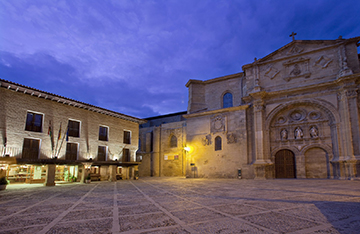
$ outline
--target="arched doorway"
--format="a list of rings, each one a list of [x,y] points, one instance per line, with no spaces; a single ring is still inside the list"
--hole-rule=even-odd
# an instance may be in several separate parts
[[[327,152],[325,151],[321,148],[315,147],[317,148],[312,148],[306,151],[305,154],[305,162],[306,178],[329,178],[330,176],[330,171],[329,158]]]
[[[293,152],[289,150],[284,149],[277,152],[275,156],[275,178],[296,178],[295,175],[295,157]]]

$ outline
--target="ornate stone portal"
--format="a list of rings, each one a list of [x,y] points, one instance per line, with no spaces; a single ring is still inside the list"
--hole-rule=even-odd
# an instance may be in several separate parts
[[[272,152],[272,161],[276,162],[276,153],[281,149],[285,148],[295,155],[294,167],[296,164],[296,177],[311,178],[326,178],[330,176],[332,172],[328,171],[327,173],[317,174],[317,168],[325,167],[326,168],[330,168],[330,162],[333,151],[332,147],[335,136],[333,135],[330,127],[331,123],[331,119],[325,111],[318,106],[311,103],[302,103],[299,101],[294,108],[286,107],[279,111],[273,118],[270,128],[270,140]],[[312,154],[317,152],[324,152],[324,153],[323,160],[310,160],[309,158],[318,156]],[[312,170],[308,170],[306,169],[311,166],[305,162],[311,163]],[[293,134],[288,134],[290,130]],[[294,104],[290,104],[289,106],[294,106]],[[322,165],[324,161],[326,165]],[[317,151],[313,149],[319,149]]]

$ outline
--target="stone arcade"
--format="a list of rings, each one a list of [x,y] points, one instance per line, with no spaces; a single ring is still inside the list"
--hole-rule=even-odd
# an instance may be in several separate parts
[[[360,97],[359,93],[360,81],[360,61],[358,50],[360,37],[345,39],[341,37],[335,40],[295,40],[293,35],[293,41],[263,58],[243,66],[243,72],[204,81],[190,79],[186,85],[189,91],[189,100],[187,114],[178,113],[179,117],[169,119],[166,115],[151,119],[155,124],[140,126],[141,147],[139,152],[143,157],[143,162],[139,169],[142,176],[174,176],[234,178],[238,177],[259,179],[268,178],[327,178],[360,179]],[[177,138],[178,144],[173,143]]]

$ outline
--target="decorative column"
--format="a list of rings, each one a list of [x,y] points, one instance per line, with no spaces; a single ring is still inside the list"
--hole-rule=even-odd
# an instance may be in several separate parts
[[[264,90],[259,92],[253,93],[251,95],[254,99],[253,105],[254,111],[254,132],[255,140],[254,144],[255,148],[255,162],[253,163],[255,172],[255,179],[259,179],[274,178],[274,170],[273,165],[267,156],[266,152],[267,152],[266,146],[265,121],[265,107],[263,99],[265,95]]]
[[[56,165],[54,164],[47,164],[46,176],[44,185],[47,186],[55,186],[55,179]]]

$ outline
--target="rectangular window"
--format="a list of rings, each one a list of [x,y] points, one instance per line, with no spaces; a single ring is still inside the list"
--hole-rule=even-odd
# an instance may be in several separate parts
[[[43,115],[41,114],[33,113],[31,112],[27,112],[27,114],[25,130],[30,131],[38,132],[42,132],[42,125]]]
[[[130,150],[128,149],[123,149],[123,153],[122,162],[130,162]]]
[[[98,146],[98,155],[97,160],[100,161],[106,161],[106,146]]]
[[[77,160],[78,150],[78,144],[76,143],[67,143],[66,148],[66,152],[65,159],[68,160]]]
[[[125,144],[131,144],[131,132],[129,131],[124,131],[124,135],[123,142]]]
[[[40,140],[32,139],[25,138],[23,144],[22,158],[25,159],[37,159],[39,158],[40,144]]]
[[[108,127],[100,126],[99,129],[99,140],[104,141],[108,141]]]
[[[80,137],[80,123],[79,121],[69,120],[68,123],[68,136],[75,137]]]

